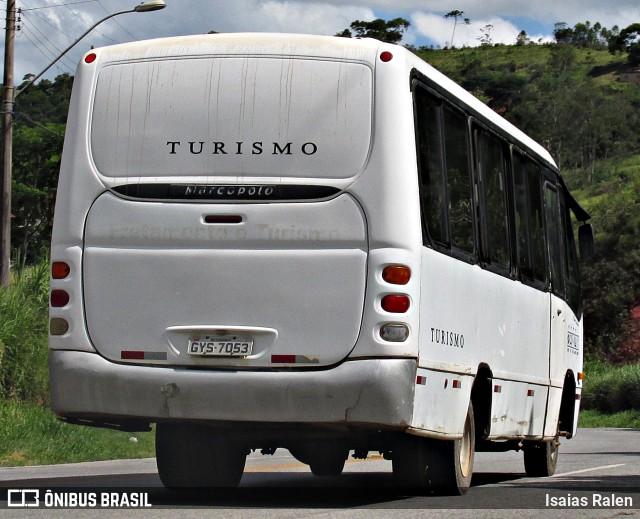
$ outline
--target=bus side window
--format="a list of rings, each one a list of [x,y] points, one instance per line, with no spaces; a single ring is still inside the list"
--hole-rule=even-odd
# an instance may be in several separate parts
[[[563,207],[562,213],[563,217],[563,228],[566,271],[566,294],[568,303],[578,318],[582,316],[582,302],[578,259],[571,221],[570,211]]]
[[[565,293],[564,264],[564,248],[562,226],[562,222],[560,212],[559,195],[556,187],[545,181],[544,188],[545,210],[545,225],[549,259],[550,266],[551,286],[553,292],[560,297],[564,297]]]
[[[533,261],[533,276],[535,280],[546,284],[547,280],[547,273],[544,240],[543,217],[543,207],[541,183],[542,178],[539,166],[529,161],[526,166],[526,174],[528,187],[529,205],[529,219],[531,230],[531,237]]]
[[[446,168],[449,202],[448,206],[449,214],[451,243],[452,247],[456,248],[468,253],[474,253],[473,208],[469,157],[468,134],[468,125],[466,116],[445,106],[443,112],[443,123],[445,138],[445,148]]]
[[[508,238],[505,171],[502,142],[482,130],[476,129],[476,135],[477,157],[479,176],[482,187],[483,199],[481,205],[483,213],[483,236],[484,240],[483,253],[485,261],[494,266],[504,269],[509,268],[509,242]]]
[[[513,168],[515,211],[515,223],[517,254],[520,277],[524,280],[545,283],[546,279],[543,226],[541,188],[541,173],[540,168],[534,161],[515,151],[513,157]]]
[[[424,89],[417,87],[415,91],[415,121],[417,145],[419,184],[419,192],[422,218],[424,242],[447,247],[448,241],[445,200],[446,199],[443,163],[443,148],[441,126],[441,102],[428,94]]]

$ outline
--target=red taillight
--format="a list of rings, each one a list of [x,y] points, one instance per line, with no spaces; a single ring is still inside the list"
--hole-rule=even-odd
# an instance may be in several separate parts
[[[401,285],[405,285],[409,282],[411,275],[411,270],[407,267],[403,265],[391,265],[384,268],[382,273],[382,277],[385,282],[392,284]]]
[[[52,279],[63,279],[67,277],[70,273],[70,267],[67,263],[63,262],[53,262],[51,267]]]
[[[87,54],[84,59],[85,63],[90,64],[94,62],[96,60],[97,56],[94,52]]]
[[[384,51],[380,54],[380,58],[382,62],[388,62],[392,60],[393,59],[393,55],[391,52],[387,51]]]
[[[50,300],[52,307],[63,307],[67,305],[70,300],[70,296],[66,291],[57,289],[51,291],[51,295]]]
[[[383,297],[381,303],[382,308],[387,312],[394,313],[403,313],[407,312],[410,306],[410,300],[408,296],[403,294],[391,294]]]

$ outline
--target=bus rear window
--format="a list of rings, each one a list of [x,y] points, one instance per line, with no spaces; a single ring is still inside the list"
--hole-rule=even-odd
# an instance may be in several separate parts
[[[270,57],[212,57],[208,58],[117,63],[105,66],[98,75],[91,125],[91,151],[96,168],[104,177],[221,176],[295,177],[300,178],[349,178],[359,173],[364,167],[371,141],[372,93],[372,71],[368,66],[358,63]]]

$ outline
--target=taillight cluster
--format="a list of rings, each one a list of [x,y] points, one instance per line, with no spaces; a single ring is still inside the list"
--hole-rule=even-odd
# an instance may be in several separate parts
[[[409,295],[402,293],[391,293],[383,296],[381,300],[381,307],[386,312],[396,314],[404,314],[409,310],[411,303]],[[388,284],[402,286],[408,284],[411,277],[411,271],[408,266],[400,265],[389,265],[384,268],[382,272],[382,280]],[[405,342],[409,334],[409,329],[407,325],[403,323],[386,323],[381,326],[380,331],[380,335],[383,340],[390,342]]]
[[[52,289],[50,296],[50,306],[53,308],[61,308],[67,306],[70,302],[71,298],[69,293],[65,290],[61,289]],[[51,277],[55,280],[62,280],[68,278],[71,273],[71,268],[66,262],[54,261],[51,267]],[[69,324],[67,320],[59,317],[54,317],[50,319],[49,328],[51,335],[64,335],[69,329]]]

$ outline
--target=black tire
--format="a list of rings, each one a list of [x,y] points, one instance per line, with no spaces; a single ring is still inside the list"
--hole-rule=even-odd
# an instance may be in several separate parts
[[[348,450],[330,450],[326,452],[324,456],[313,459],[311,459],[309,465],[312,473],[316,476],[328,477],[333,476],[339,476],[343,471],[348,455]]]
[[[527,476],[532,477],[548,477],[553,475],[556,471],[559,452],[559,445],[558,436],[554,440],[547,442],[525,442],[523,450],[524,452],[524,463]]]
[[[175,489],[187,489],[229,487],[237,487],[244,471],[247,450],[240,445],[228,441],[223,434],[210,427],[190,424],[172,423],[159,423],[156,427],[156,459],[160,479],[165,487]]]
[[[401,486],[414,488],[423,491],[445,495],[462,495],[469,489],[472,477],[475,446],[475,430],[473,408],[470,403],[465,423],[463,437],[457,440],[438,440],[409,436],[402,438],[392,452],[392,462],[394,475]]]

